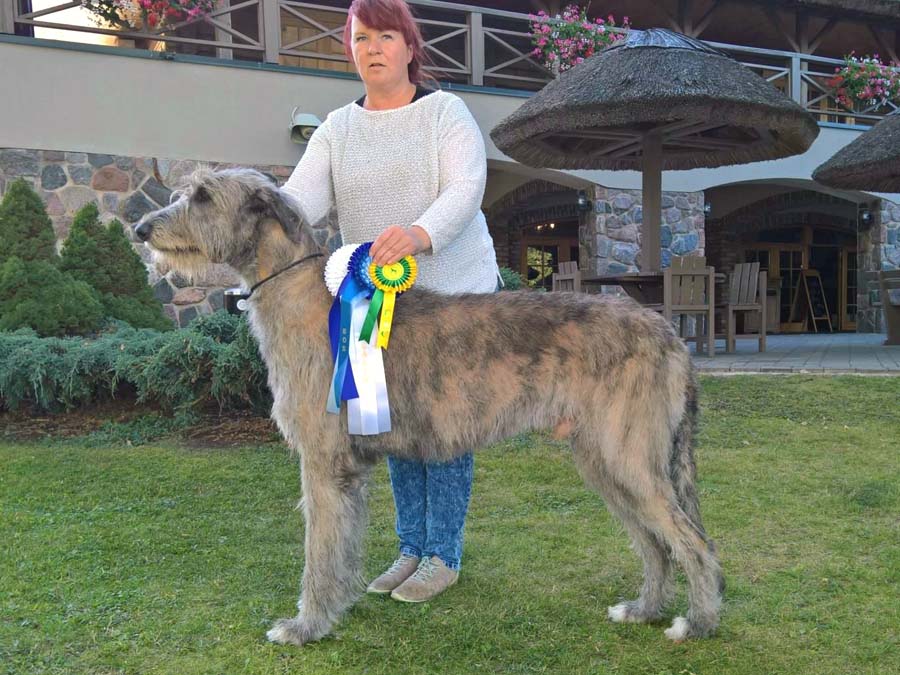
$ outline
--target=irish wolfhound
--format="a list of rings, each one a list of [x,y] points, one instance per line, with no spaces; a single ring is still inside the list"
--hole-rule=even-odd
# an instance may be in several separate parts
[[[251,170],[198,171],[175,203],[143,217],[135,232],[175,268],[189,274],[210,262],[230,264],[249,287],[262,281],[249,300],[249,319],[267,368],[274,404],[272,414],[287,442],[300,456],[305,522],[305,560],[298,616],[277,621],[267,635],[274,642],[300,645],[324,637],[359,596],[367,515],[367,483],[373,464],[386,454],[438,462],[525,431],[550,428],[570,440],[576,466],[587,484],[602,494],[609,509],[621,519],[643,561],[644,581],[638,598],[609,608],[608,618],[621,622],[658,621],[672,592],[674,563],[682,565],[689,585],[689,611],[664,632],[673,640],[711,635],[718,623],[722,578],[713,543],[704,532],[699,511],[692,443],[697,412],[696,386],[688,351],[661,316],[622,299],[561,293],[507,292],[496,294],[447,296],[413,288],[397,305],[390,347],[383,357],[392,414],[392,432],[374,436],[349,436],[346,415],[326,415],[326,401],[333,367],[327,327],[332,298],[323,282],[324,257],[294,203],[262,174]]]

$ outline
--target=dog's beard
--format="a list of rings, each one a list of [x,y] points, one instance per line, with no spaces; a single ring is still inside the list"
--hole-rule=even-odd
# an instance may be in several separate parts
[[[196,279],[201,277],[210,268],[211,263],[205,255],[196,249],[174,249],[161,251],[153,248],[153,262],[158,273],[163,276],[170,271],[176,271],[192,283]]]

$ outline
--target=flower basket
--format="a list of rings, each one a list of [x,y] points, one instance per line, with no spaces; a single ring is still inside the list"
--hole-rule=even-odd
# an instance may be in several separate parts
[[[217,0],[81,0],[82,6],[92,13],[97,21],[124,30],[154,30],[170,27],[184,21],[195,20],[206,16],[216,9]]]
[[[591,21],[587,16],[588,7],[581,8],[571,3],[561,14],[553,17],[542,11],[528,16],[532,26],[532,42],[534,48],[531,54],[547,68],[556,74],[566,71],[613,43],[625,37],[625,32],[613,32],[613,28],[629,29],[630,25],[628,16],[624,17],[621,26],[616,26],[615,17],[611,14],[605,19],[601,18]]]
[[[851,112],[873,111],[893,103],[900,101],[900,71],[897,64],[886,65],[881,62],[877,55],[873,57],[858,58],[852,55],[845,57],[845,66],[835,69],[835,74],[827,83],[834,91],[834,97],[839,104]]]

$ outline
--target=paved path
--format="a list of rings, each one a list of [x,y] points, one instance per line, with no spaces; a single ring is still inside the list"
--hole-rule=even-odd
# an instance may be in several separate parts
[[[702,356],[693,358],[699,372],[714,373],[748,372],[771,373],[854,373],[892,375],[900,376],[900,346],[886,346],[882,344],[885,336],[881,334],[836,333],[837,334],[768,335],[766,352],[758,353],[756,340],[737,340],[737,353],[729,354],[724,353],[724,341],[717,341],[717,354],[712,358]]]

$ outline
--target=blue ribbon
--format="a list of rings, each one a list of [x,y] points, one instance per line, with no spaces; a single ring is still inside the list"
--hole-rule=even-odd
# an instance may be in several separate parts
[[[327,404],[327,412],[340,413],[340,401],[358,398],[358,393],[349,359],[350,328],[352,313],[352,302],[360,295],[366,293],[366,289],[360,287],[353,274],[348,274],[341,285],[329,313],[329,333],[335,366]]]

